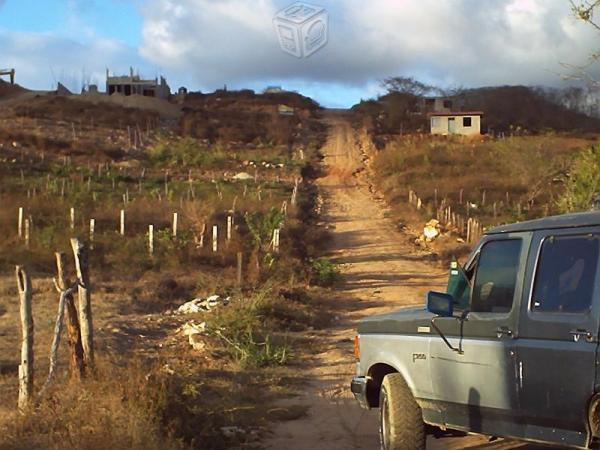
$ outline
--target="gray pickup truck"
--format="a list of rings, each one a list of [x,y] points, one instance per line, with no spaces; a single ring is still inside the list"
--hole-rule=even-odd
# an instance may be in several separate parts
[[[598,351],[600,323],[600,211],[552,217],[498,227],[486,233],[463,266],[452,262],[447,293],[428,292],[426,308],[407,309],[366,318],[359,325],[354,349],[360,361],[350,387],[361,406],[380,409],[380,430],[382,449],[423,450],[427,434],[443,435],[464,432],[579,448],[597,448],[600,441],[600,355]]]

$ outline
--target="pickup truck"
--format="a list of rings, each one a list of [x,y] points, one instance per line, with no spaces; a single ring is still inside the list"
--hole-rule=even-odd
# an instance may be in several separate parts
[[[600,211],[551,217],[498,227],[486,232],[463,266],[455,262],[451,264],[447,293],[428,292],[425,306],[368,317],[359,323],[355,346],[357,372],[351,383],[351,389],[362,408],[379,408],[381,445],[384,450],[425,450],[427,434],[439,435],[472,433],[582,449],[597,448],[600,441],[600,355],[598,351],[600,323]]]

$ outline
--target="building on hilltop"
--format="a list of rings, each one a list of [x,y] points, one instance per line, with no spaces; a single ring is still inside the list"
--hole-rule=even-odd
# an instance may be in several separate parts
[[[15,83],[15,74],[16,72],[14,68],[10,69],[0,69],[0,77],[5,76],[9,76],[10,80],[10,83],[14,85]]]
[[[282,93],[284,92],[283,88],[280,86],[266,86],[268,87],[264,89],[263,94],[267,94]]]
[[[456,108],[457,99],[450,97],[423,97],[421,100],[420,110],[425,113],[436,112],[450,112]]]
[[[481,134],[481,118],[483,115],[483,111],[449,111],[447,112],[430,112],[428,115],[430,119],[431,134],[438,135],[451,135],[453,134],[471,136]]]
[[[108,95],[118,93],[126,96],[135,95],[168,99],[171,94],[170,88],[164,77],[160,76],[160,83],[158,78],[151,80],[143,80],[139,75],[134,75],[133,68],[130,68],[130,76],[110,76],[109,70],[107,69],[106,91]]]

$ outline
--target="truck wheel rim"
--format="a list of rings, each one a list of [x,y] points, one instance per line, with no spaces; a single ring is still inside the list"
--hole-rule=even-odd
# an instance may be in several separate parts
[[[381,420],[380,429],[382,448],[386,450],[389,448],[389,426],[388,419],[389,421],[388,415],[389,415],[387,399],[385,395],[382,400],[381,411]]]

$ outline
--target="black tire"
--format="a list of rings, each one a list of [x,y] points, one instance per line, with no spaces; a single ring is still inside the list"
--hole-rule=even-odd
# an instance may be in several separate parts
[[[384,377],[380,393],[380,437],[382,450],[426,450],[426,436],[422,413],[402,375],[398,373],[392,373]]]

